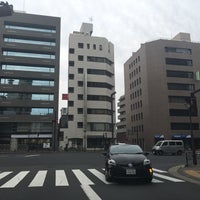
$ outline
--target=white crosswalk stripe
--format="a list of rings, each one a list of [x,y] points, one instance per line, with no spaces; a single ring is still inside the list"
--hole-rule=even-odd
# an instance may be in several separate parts
[[[86,190],[87,192],[92,194],[92,189],[88,186],[92,185],[96,185],[95,184],[94,180],[99,180],[104,184],[108,185],[113,183],[108,182],[105,180],[104,169],[92,169],[87,169],[87,171],[84,171],[80,169],[70,169],[73,173],[75,178],[80,182],[82,189]],[[31,175],[30,171],[23,171],[19,172],[15,175],[11,175],[15,172],[11,171],[0,172],[0,178],[1,182],[0,189],[3,188],[13,188],[17,186],[23,179],[27,177],[27,179],[31,177],[34,175],[26,176],[30,173]],[[154,176],[152,182],[154,184],[164,183],[168,181],[169,182],[180,183],[185,181],[169,176],[167,172],[162,170],[156,169],[154,169]],[[49,174],[47,170],[39,170],[33,177],[30,181],[28,187],[44,187],[44,184],[48,174]],[[55,175],[55,183],[54,183],[56,187],[66,187],[70,186],[68,180],[67,174],[65,170],[55,170],[54,177]],[[8,176],[15,176],[10,179],[6,178],[6,177],[10,177]],[[8,182],[3,183],[4,178]]]
[[[30,171],[24,171],[20,172],[15,176],[7,182],[0,187],[1,188],[13,188],[17,186],[25,177]]]
[[[32,181],[29,185],[28,187],[42,187],[44,185],[45,177],[46,179],[47,170],[42,170],[38,172]]]

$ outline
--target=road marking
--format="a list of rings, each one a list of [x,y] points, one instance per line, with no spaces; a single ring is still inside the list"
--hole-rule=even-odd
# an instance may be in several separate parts
[[[55,184],[57,186],[69,186],[69,184],[64,170],[56,170],[56,174],[54,175],[56,175]]]
[[[79,181],[82,185],[94,185],[94,184],[81,170],[77,169],[74,169],[72,170],[75,175]]]
[[[154,176],[164,179],[174,182],[185,182],[185,181],[178,179],[167,176],[156,173],[153,173]]]
[[[167,173],[169,172],[161,170],[154,168],[153,167],[153,171],[160,173]]]
[[[114,184],[112,183],[111,183],[105,180],[105,175],[97,170],[95,169],[88,169],[88,171],[89,171],[104,183],[107,184]]]
[[[37,154],[34,154],[32,155],[28,155],[24,156],[28,158],[29,157],[36,157],[41,155]]]
[[[35,176],[31,183],[30,183],[28,187],[42,187],[44,185],[45,177],[46,179],[47,170],[40,170]]]
[[[89,199],[90,200],[102,200],[89,185],[81,185],[81,187]]]
[[[0,173],[0,180],[7,176],[8,175],[12,173],[12,171],[7,171],[9,172],[4,172]]]
[[[158,180],[154,178],[152,179],[152,183],[165,183],[162,181]]]
[[[31,171],[23,171],[19,173],[7,182],[0,187],[1,188],[15,188],[13,187],[17,186],[18,183],[25,178],[25,176]]]

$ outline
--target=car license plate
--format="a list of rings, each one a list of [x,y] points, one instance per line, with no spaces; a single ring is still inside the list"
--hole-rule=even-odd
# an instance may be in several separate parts
[[[126,169],[126,175],[135,175],[136,173],[136,169]]]

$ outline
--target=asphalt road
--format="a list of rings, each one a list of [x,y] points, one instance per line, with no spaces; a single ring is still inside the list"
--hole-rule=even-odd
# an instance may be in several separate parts
[[[142,182],[130,181],[132,182],[110,183],[106,182],[104,176],[104,158],[100,152],[68,152],[66,153],[43,153],[15,154],[0,154],[0,200],[39,200],[43,199],[54,200],[89,200],[108,200],[112,199],[119,200],[146,200],[148,199],[153,200],[157,199],[162,200],[175,200],[179,199],[184,200],[192,198],[192,200],[199,199],[200,193],[199,186],[195,185],[173,177],[167,172],[169,168],[178,165],[185,163],[185,156],[157,156],[149,155],[154,169],[154,178],[152,184],[146,184]]]

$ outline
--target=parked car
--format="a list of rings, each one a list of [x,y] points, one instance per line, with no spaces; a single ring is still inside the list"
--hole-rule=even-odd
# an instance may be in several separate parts
[[[153,154],[158,155],[169,154],[173,154],[182,155],[182,154],[184,151],[184,144],[182,140],[161,140],[163,141],[159,141],[153,146],[152,150]]]
[[[111,145],[108,150],[108,152],[104,154],[105,156],[105,177],[107,181],[110,181],[124,179],[143,179],[150,184],[151,180],[152,182],[153,172],[150,161],[146,156],[147,154],[144,153],[140,146],[136,145],[127,144],[123,144],[121,145]]]

